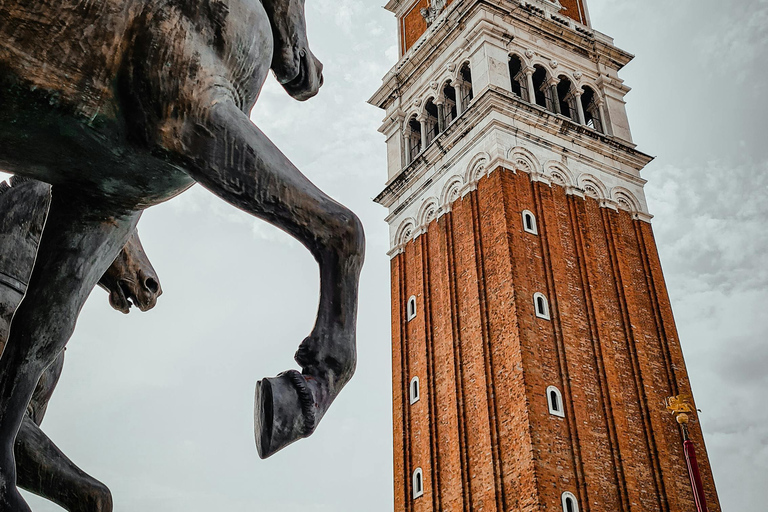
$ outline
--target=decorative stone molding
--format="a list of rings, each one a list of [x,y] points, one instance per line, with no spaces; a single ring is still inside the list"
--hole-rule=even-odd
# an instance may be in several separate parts
[[[423,16],[428,26],[432,25],[432,24],[445,8],[446,6],[447,0],[431,0],[431,6],[420,10],[421,15]]]

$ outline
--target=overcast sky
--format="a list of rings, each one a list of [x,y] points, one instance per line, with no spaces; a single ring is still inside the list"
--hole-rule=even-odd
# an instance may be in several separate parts
[[[383,208],[371,202],[386,180],[384,139],[376,130],[384,114],[365,103],[396,59],[396,20],[379,6],[385,0],[306,0],[312,50],[325,64],[325,84],[319,96],[304,105],[293,101],[270,78],[252,118],[313,182],[361,215],[367,229],[368,251],[361,285],[358,371],[313,435],[264,462],[257,457],[253,439],[253,393],[256,380],[296,366],[291,355],[313,324],[318,295],[318,269],[308,252],[291,238],[221,202],[200,187],[146,212],[140,224],[141,238],[166,290],[154,311],[124,316],[110,309],[105,292],[96,290],[86,306],[68,348],[66,367],[43,428],[73,460],[112,489],[116,511],[169,512],[251,511],[268,512],[392,512],[391,403],[388,240]],[[730,512],[765,510],[765,490],[768,483],[768,410],[764,398],[768,383],[768,273],[767,269],[768,168],[767,113],[768,0],[589,0],[594,28],[614,37],[618,46],[638,56],[621,74],[633,91],[627,97],[630,122],[638,148],[657,157],[643,173],[656,236],[723,509]],[[35,512],[50,512],[62,509],[30,497]]]

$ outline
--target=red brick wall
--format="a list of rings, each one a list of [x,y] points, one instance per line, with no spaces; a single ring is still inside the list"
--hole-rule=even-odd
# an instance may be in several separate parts
[[[480,181],[478,188],[453,204],[452,210],[435,221],[392,262],[395,511],[561,511],[560,494],[568,490],[578,497],[581,511],[682,511],[694,508],[677,425],[664,409],[663,398],[690,390],[650,224],[632,219],[629,213],[599,207],[597,200],[566,195],[563,188],[530,181],[527,174],[499,169]],[[695,423],[690,430],[698,451],[711,512],[720,510],[701,433]],[[550,416],[544,391],[552,384],[562,391],[567,417]],[[551,321],[534,316],[533,293],[542,291],[549,299]],[[425,493],[415,501],[411,496],[411,475],[416,466],[423,469]],[[539,235],[523,232],[521,212],[526,209],[536,214]],[[410,406],[407,386],[414,375],[421,380],[421,400]],[[417,318],[405,322],[405,305],[409,296],[417,296]]]
[[[421,13],[421,9],[430,6],[430,0],[417,0],[411,8],[400,18],[399,22],[400,26],[401,54],[406,53],[416,41],[425,33],[427,26],[426,22]],[[450,5],[453,0],[449,0],[445,5]]]
[[[560,13],[569,17],[585,25],[587,24],[584,4],[584,0],[559,0],[564,9],[560,11]]]

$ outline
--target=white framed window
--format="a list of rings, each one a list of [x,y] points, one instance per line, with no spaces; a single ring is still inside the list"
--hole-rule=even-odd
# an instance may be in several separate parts
[[[562,507],[563,512],[579,512],[578,503],[576,497],[573,493],[567,491],[562,493],[561,497]]]
[[[417,309],[416,300],[416,296],[412,296],[408,299],[406,308],[407,310],[406,315],[407,321],[410,321],[416,317]]]
[[[410,404],[414,404],[416,402],[420,399],[420,383],[418,377],[413,377],[410,382],[409,389],[409,394]]]
[[[412,480],[412,493],[413,499],[418,498],[423,495],[424,491],[423,478],[423,472],[421,468],[416,468],[413,473]]]
[[[550,315],[549,308],[547,298],[541,293],[538,292],[533,295],[534,301],[534,305],[536,316],[543,319],[550,320]]]
[[[528,210],[524,210],[522,213],[523,225],[524,231],[536,235],[538,234],[537,227],[536,219],[533,213]]]
[[[561,392],[557,387],[553,386],[549,386],[546,390],[549,413],[554,416],[563,417],[565,416],[564,405]]]

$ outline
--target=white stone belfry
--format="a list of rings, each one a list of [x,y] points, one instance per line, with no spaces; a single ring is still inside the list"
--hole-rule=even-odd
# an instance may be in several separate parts
[[[390,255],[397,254],[408,240],[422,233],[427,223],[450,209],[452,202],[474,188],[482,176],[499,168],[528,173],[533,180],[565,188],[567,193],[596,198],[604,208],[630,210],[636,218],[650,222],[640,171],[652,158],[634,148],[623,97],[630,91],[617,74],[634,56],[616,47],[609,37],[565,15],[558,0],[455,0],[449,3],[433,0],[424,14],[429,27],[407,50],[402,44],[400,57],[369,102],[387,111],[380,131],[387,137],[388,179],[385,189],[375,200],[389,209]],[[390,0],[386,7],[402,20],[417,5],[417,0]],[[434,205],[432,216],[425,215],[425,205]]]

